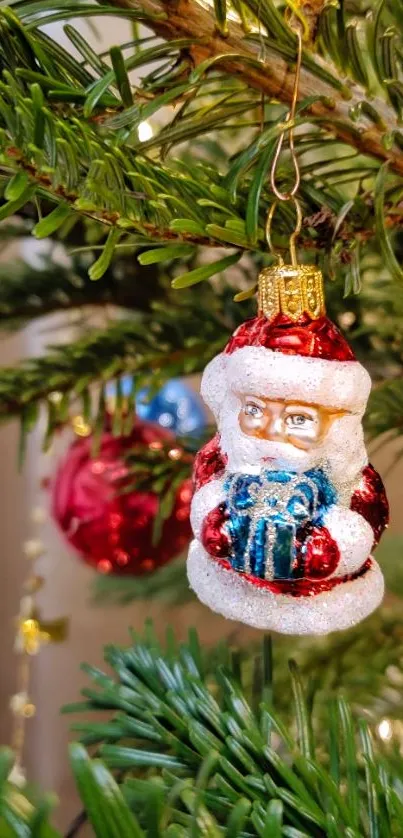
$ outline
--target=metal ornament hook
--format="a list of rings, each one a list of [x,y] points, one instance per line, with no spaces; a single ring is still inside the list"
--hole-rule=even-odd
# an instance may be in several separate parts
[[[302,36],[300,28],[294,30],[297,38],[297,57],[291,106],[285,121],[285,126],[279,137],[276,148],[271,168],[270,177],[271,186],[276,199],[282,201],[287,201],[294,197],[298,190],[300,183],[300,172],[294,144],[294,128],[295,114],[298,96],[302,58]],[[278,189],[276,183],[276,173],[279,160],[286,133],[289,135],[289,147],[295,174],[295,181],[293,187],[288,192],[283,192]]]
[[[301,230],[302,224],[302,212],[300,204],[296,197],[300,184],[300,171],[297,156],[295,151],[294,132],[295,115],[298,96],[302,56],[302,43],[303,39],[300,25],[293,29],[297,39],[297,57],[293,91],[291,105],[285,121],[284,127],[277,142],[270,173],[270,181],[275,200],[269,210],[266,223],[266,237],[271,253],[277,258],[279,265],[283,264],[284,260],[275,250],[271,236],[272,219],[279,202],[293,201],[296,211],[296,226],[290,238],[290,251],[292,264],[297,265],[296,246],[296,240]],[[286,134],[288,134],[289,147],[295,175],[294,184],[288,191],[284,192],[278,189],[276,182],[277,169]]]
[[[292,200],[296,213],[296,225],[290,237],[289,250],[290,248],[291,263],[295,268],[298,264],[296,250],[296,241],[301,231],[302,225],[302,209],[300,203],[294,194],[289,200]],[[270,251],[277,259],[278,263],[280,266],[284,264],[284,260],[281,254],[277,253],[273,244],[271,233],[272,223],[275,212],[279,204],[279,200],[277,198],[271,205],[267,218],[265,230],[266,238]]]

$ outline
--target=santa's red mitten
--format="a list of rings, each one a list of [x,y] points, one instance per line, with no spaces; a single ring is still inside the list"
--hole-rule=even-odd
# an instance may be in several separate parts
[[[331,535],[328,529],[324,526],[308,524],[299,535],[298,564],[303,576],[312,579],[323,579],[333,574],[336,569],[340,559],[340,554],[338,546],[336,542]]]
[[[384,485],[379,475],[371,464],[368,464],[362,471],[360,480],[352,495],[350,509],[358,513],[371,525],[374,535],[374,540],[373,547],[377,545],[384,530],[387,526],[389,521],[389,506]]]
[[[227,558],[230,552],[231,544],[230,538],[226,527],[226,523],[228,516],[225,503],[221,503],[207,514],[206,518],[204,519],[201,531],[201,541],[206,551],[212,556],[218,558]]]

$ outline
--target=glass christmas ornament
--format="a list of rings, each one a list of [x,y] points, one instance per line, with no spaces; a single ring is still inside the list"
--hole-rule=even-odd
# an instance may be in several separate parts
[[[291,634],[321,634],[350,627],[368,615],[381,601],[384,587],[382,574],[372,552],[388,521],[388,505],[382,481],[368,461],[363,438],[362,420],[371,386],[369,373],[359,364],[344,337],[325,314],[322,277],[316,266],[281,265],[265,269],[259,278],[259,314],[239,327],[223,351],[209,363],[202,377],[201,393],[216,418],[219,433],[196,455],[191,519],[194,535],[188,558],[188,574],[191,586],[202,601],[221,614],[256,627]]]
[[[137,490],[123,491],[128,477],[125,454],[135,446],[156,448],[175,441],[173,435],[153,423],[137,420],[130,435],[118,437],[105,430],[102,436],[99,452],[94,458],[91,452],[91,437],[81,438],[74,442],[61,462],[51,486],[53,516],[70,546],[78,552],[85,563],[102,573],[138,576],[152,572],[168,562],[185,548],[190,538],[189,510],[191,495],[190,480],[184,481],[177,491],[172,512],[163,524],[161,539],[158,544],[153,544],[153,527],[160,499],[151,491]]]
[[[161,388],[157,394],[150,399],[146,390],[140,392],[136,400],[137,415],[142,419],[155,422],[179,436],[183,436],[200,433],[207,426],[207,412],[199,395],[181,379],[171,379]]]
[[[154,396],[150,397],[148,389],[143,389],[136,394],[136,413],[139,418],[146,421],[155,422],[179,436],[198,434],[207,426],[207,413],[199,395],[181,379],[175,378],[167,382]],[[122,377],[121,384],[123,397],[131,395],[132,389],[132,377],[128,375]],[[112,382],[107,389],[107,399],[113,412],[113,403],[116,396],[116,385]]]

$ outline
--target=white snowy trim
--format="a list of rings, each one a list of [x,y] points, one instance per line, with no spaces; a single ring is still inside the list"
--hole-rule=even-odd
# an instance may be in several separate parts
[[[338,506],[333,506],[325,513],[323,522],[337,544],[340,554],[340,562],[333,576],[342,576],[358,571],[370,554],[374,540],[374,534],[371,526],[362,516],[355,511]]]
[[[218,422],[221,407],[225,400],[228,386],[226,379],[226,365],[228,356],[221,352],[209,362],[205,368],[201,379],[200,392],[203,399],[213,413]]]
[[[228,391],[254,394],[276,399],[294,399],[358,413],[364,412],[371,387],[371,379],[364,367],[356,361],[332,361],[295,355],[288,355],[261,347],[247,346],[227,355],[222,353],[209,363],[204,372],[201,385],[202,397],[218,419]]]
[[[206,515],[213,509],[226,499],[226,494],[223,489],[225,478],[218,478],[207,483],[196,492],[192,498],[190,514],[190,520],[193,532],[196,538],[200,538],[201,528]]]
[[[294,597],[276,594],[255,587],[235,571],[226,570],[209,557],[199,541],[195,540],[191,544],[187,565],[189,584],[201,601],[215,611],[230,619],[239,621],[256,628],[276,631],[283,634],[306,635],[319,635],[350,628],[370,614],[382,601],[384,590],[383,576],[377,563],[373,560],[370,568],[363,576],[340,585],[329,591],[310,597]]]

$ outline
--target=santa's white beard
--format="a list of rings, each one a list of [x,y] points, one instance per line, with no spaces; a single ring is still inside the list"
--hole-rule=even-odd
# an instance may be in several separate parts
[[[220,424],[221,439],[220,444],[221,450],[227,455],[228,463],[227,467],[230,472],[240,472],[246,474],[258,474],[262,470],[276,470],[280,469],[299,473],[307,471],[317,465],[323,458],[323,452],[318,448],[309,451],[301,450],[290,444],[257,438],[246,434],[240,429],[238,417],[238,410],[227,412]]]

